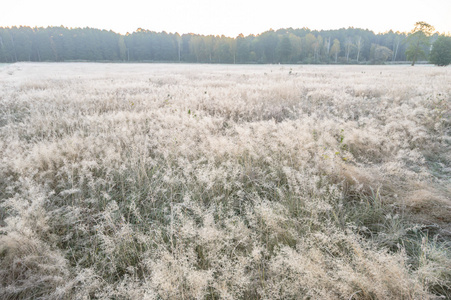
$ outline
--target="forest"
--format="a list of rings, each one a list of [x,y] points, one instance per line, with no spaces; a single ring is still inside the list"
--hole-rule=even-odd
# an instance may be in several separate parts
[[[95,61],[158,62],[221,63],[265,63],[340,64],[379,64],[389,62],[407,61],[406,50],[409,45],[407,33],[395,32],[391,31],[377,34],[370,30],[355,28],[316,31],[307,28],[270,30],[257,35],[245,36],[241,34],[234,38],[224,36],[202,35],[190,33],[181,35],[177,33],[156,32],[139,28],[135,32],[122,35],[112,31],[89,28],[76,28],[58,27],[36,28],[22,27],[0,27],[0,62],[8,63],[22,61],[42,62]],[[426,56],[431,48],[424,46]],[[432,36],[432,42],[438,38],[437,33]]]

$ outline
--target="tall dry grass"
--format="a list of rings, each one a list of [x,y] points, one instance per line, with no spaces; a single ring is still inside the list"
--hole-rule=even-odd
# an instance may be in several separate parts
[[[12,64],[0,70],[0,298],[5,299],[427,299],[451,297],[451,199],[451,114],[451,69],[426,67],[249,66],[110,64],[27,64]]]

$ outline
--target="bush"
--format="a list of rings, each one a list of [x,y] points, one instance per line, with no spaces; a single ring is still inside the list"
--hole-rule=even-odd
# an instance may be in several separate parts
[[[446,66],[450,64],[451,62],[451,37],[444,36],[440,36],[433,44],[433,47],[431,51],[430,58],[430,62],[436,65],[441,66]]]

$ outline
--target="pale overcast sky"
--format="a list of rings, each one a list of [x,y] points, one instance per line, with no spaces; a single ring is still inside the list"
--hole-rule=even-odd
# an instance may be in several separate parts
[[[321,0],[299,1],[277,0],[269,1],[259,0],[224,0],[220,1],[204,0],[173,0],[149,1],[129,0],[125,1],[103,0],[82,0],[74,1],[52,0],[0,0],[1,15],[0,26],[6,27],[19,25],[45,27],[50,26],[89,27],[112,30],[123,34],[134,31],[139,27],[155,31],[208,34],[232,36],[254,34],[258,34],[271,28],[275,29],[292,27],[297,28],[307,27],[311,29],[334,29],[352,27],[368,29],[378,32],[384,32],[390,29],[397,31],[410,31],[416,21],[424,21],[432,25],[441,33],[451,32],[451,0],[379,0],[375,1],[353,0]]]

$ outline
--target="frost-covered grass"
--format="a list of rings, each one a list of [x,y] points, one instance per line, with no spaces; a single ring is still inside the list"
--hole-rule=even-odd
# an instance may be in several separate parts
[[[260,66],[117,64],[14,64],[0,70],[0,299],[432,299],[438,296],[451,297],[451,137],[451,69],[427,67]]]

